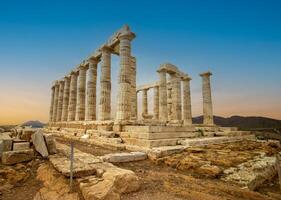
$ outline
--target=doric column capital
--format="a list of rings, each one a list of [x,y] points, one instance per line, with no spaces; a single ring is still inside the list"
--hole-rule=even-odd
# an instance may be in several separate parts
[[[79,71],[82,70],[87,70],[87,65],[86,64],[83,64],[79,65],[78,69]]]
[[[160,73],[167,73],[167,70],[164,68],[160,68],[162,69],[158,69],[157,72]]]
[[[88,59],[89,64],[93,64],[94,65],[98,64],[99,60],[96,58],[92,57]]]
[[[103,45],[100,49],[102,53],[104,52],[109,53],[113,52],[113,49],[110,47],[106,45]]]
[[[131,32],[129,26],[127,25],[125,25],[120,33],[120,35],[118,35],[118,39],[120,40],[124,39],[128,39],[130,40],[134,39],[136,35],[134,34],[136,33]]]
[[[78,75],[78,71],[74,71],[74,70],[70,72],[70,76],[74,75]]]
[[[208,77],[212,75],[213,74],[209,71],[205,72],[204,72],[199,75],[202,77]]]
[[[187,75],[184,75],[182,78],[183,81],[189,81],[193,79]]]

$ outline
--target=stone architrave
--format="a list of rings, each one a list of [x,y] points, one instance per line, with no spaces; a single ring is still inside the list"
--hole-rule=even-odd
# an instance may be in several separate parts
[[[191,102],[190,86],[190,82],[191,78],[187,76],[186,76],[182,78],[183,88],[183,115],[184,125],[191,125],[192,123],[192,119]]]
[[[57,117],[57,107],[58,103],[59,89],[59,83],[60,82],[56,81],[55,86],[55,93],[54,97],[53,112],[53,116],[52,118],[54,123],[56,121]]]
[[[155,86],[154,89],[154,108],[153,106],[154,114],[154,119],[158,120],[159,118],[159,86]]]
[[[58,101],[57,110],[57,114],[56,121],[59,121],[57,122],[61,121],[62,113],[63,101],[64,85],[64,81],[62,80],[60,81],[59,82],[59,92]]]
[[[77,72],[72,71],[70,75],[71,76],[70,85],[70,92],[69,101],[68,112],[68,116],[67,121],[74,121],[75,119],[76,104],[77,98]]]
[[[62,117],[61,121],[67,121],[68,113],[69,100],[70,90],[70,76],[65,76],[64,81],[64,87],[63,100],[62,113]]]
[[[162,121],[167,121],[168,117],[167,106],[167,84],[166,71],[164,70],[158,70],[160,80],[159,87],[159,119]]]
[[[203,123],[206,125],[212,125],[214,124],[213,117],[213,113],[212,100],[211,93],[210,76],[213,74],[210,72],[206,72],[199,75],[202,77],[202,87],[203,105]]]
[[[99,114],[98,116],[99,120],[109,120],[111,117],[111,51],[112,51],[109,47],[105,46],[104,45],[101,49],[102,55],[101,77],[100,82],[100,93],[99,110]]]
[[[125,26],[124,28],[118,37],[119,41],[120,41],[119,45],[120,63],[120,68],[118,85],[119,89],[118,90],[117,103],[116,118],[116,122],[118,122],[122,120],[129,120],[131,116],[131,98],[129,98],[131,94],[131,73],[130,75],[131,69],[131,41],[135,36],[135,34],[131,32],[128,26]]]
[[[95,59],[90,59],[89,62],[89,67],[88,71],[89,77],[87,84],[87,103],[86,116],[86,120],[92,121],[90,120],[96,120],[96,93],[97,75],[97,67],[98,61]]]
[[[51,91],[52,89],[51,96],[51,101],[49,115],[49,122],[52,122],[53,120],[53,105],[54,107],[53,103],[54,104],[55,90],[55,86],[52,86]]]
[[[86,83],[86,74],[87,70],[86,66],[82,65],[79,68],[79,74],[78,83],[77,96],[76,113],[75,120],[77,121],[81,121],[85,119],[85,101]]]

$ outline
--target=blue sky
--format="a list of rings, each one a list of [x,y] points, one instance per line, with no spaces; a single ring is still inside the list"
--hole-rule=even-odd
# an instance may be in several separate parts
[[[47,121],[50,95],[50,86],[53,80],[61,78],[83,59],[96,49],[100,45],[115,31],[123,25],[128,24],[137,36],[132,45],[132,53],[137,59],[138,74],[137,81],[139,85],[157,80],[156,68],[163,62],[170,62],[176,65],[191,76],[193,115],[200,115],[202,111],[201,98],[201,81],[198,73],[208,70],[213,71],[212,83],[215,115],[229,116],[238,114],[245,115],[259,115],[277,118],[281,119],[281,95],[280,91],[281,61],[281,1],[252,0],[236,1],[209,0],[195,1],[184,0],[164,1],[73,1],[1,1],[0,14],[0,113],[5,113],[0,122],[21,121],[32,118]],[[118,70],[118,58],[114,56],[112,64],[112,77],[114,85]]]

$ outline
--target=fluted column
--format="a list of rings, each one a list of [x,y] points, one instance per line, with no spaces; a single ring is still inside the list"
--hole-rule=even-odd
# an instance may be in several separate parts
[[[55,86],[53,85],[51,89],[52,90],[51,95],[50,112],[49,110],[49,122],[53,122],[53,110],[54,104],[53,106],[54,102],[55,90]]]
[[[59,83],[60,82],[56,81],[55,86],[55,91],[53,109],[53,117],[52,117],[54,122],[56,122],[57,116],[57,107],[58,103],[59,89]]]
[[[111,50],[109,47],[105,46],[103,46],[101,50],[102,50],[102,62],[101,71],[100,88],[100,92],[99,111],[99,116],[98,114],[99,120],[109,120],[111,117]]]
[[[128,26],[125,26],[123,30],[118,37],[119,41],[120,41],[119,45],[120,61],[120,68],[118,86],[119,86],[117,100],[116,122],[120,121],[121,120],[128,120],[130,119],[131,103],[131,98],[129,98],[131,94],[131,79],[130,75],[131,61],[131,41],[135,36],[130,30]]]
[[[78,77],[77,72],[72,71],[70,75],[71,75],[70,84],[70,92],[69,101],[68,112],[68,116],[67,120],[70,121],[74,121],[75,119],[76,106],[77,96],[77,79]]]
[[[203,123],[206,125],[212,125],[214,124],[213,117],[213,110],[211,93],[210,76],[213,74],[210,72],[206,72],[199,75],[202,77],[202,87],[203,105],[203,117],[204,115]]]
[[[160,73],[159,74],[160,81],[159,88],[159,119],[162,121],[167,121],[168,117],[167,106],[167,85],[166,72],[165,70],[161,70],[156,72]]]
[[[77,96],[76,113],[75,119],[76,121],[80,121],[85,120],[85,100],[86,82],[86,74],[87,70],[86,66],[81,65],[79,68],[79,74],[78,83]]]
[[[154,114],[154,119],[157,119],[158,121],[159,117],[159,86],[155,86],[154,89],[154,108],[153,106]]]
[[[62,113],[63,101],[64,85],[64,81],[62,80],[60,81],[59,82],[59,94],[58,99],[57,112],[56,121],[61,121]]]
[[[191,78],[187,76],[186,76],[182,78],[183,88],[183,115],[184,125],[191,125],[192,123],[192,119],[191,102],[190,86],[190,82]]]
[[[137,101],[136,84],[136,59],[135,57],[131,57],[131,119],[136,119],[137,117]]]
[[[181,91],[180,78],[178,74],[171,74],[172,93],[172,120],[181,120],[181,114],[182,116],[181,109]]]
[[[70,88],[70,76],[65,76],[64,79],[64,87],[63,100],[62,113],[62,117],[61,121],[67,121],[68,113],[69,100]]]
[[[148,114],[148,104],[147,93],[148,89],[143,89],[142,92],[142,114],[143,116]]]
[[[95,59],[91,59],[89,60],[89,64],[88,75],[89,73],[87,84],[87,103],[86,116],[86,120],[96,120],[96,92],[97,74],[97,67],[98,61]]]

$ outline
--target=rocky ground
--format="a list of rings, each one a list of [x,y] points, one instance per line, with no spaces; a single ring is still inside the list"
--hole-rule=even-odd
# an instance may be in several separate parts
[[[204,147],[196,147],[190,148],[181,153],[153,160],[145,160],[143,161],[114,164],[121,168],[134,171],[139,178],[140,182],[140,189],[136,192],[122,195],[122,199],[127,200],[169,200],[173,199],[178,200],[188,199],[193,200],[221,200],[225,199],[232,200],[242,199],[257,200],[274,200],[281,199],[281,194],[278,182],[277,175],[270,181],[266,182],[254,191],[243,189],[236,184],[223,181],[225,170],[231,167],[235,167],[262,154],[270,157],[281,150],[279,144],[275,142],[264,142],[244,141],[225,144],[211,145]],[[0,199],[11,200],[19,199],[22,200],[29,200],[33,199],[36,193],[45,185],[54,186],[56,190],[63,190],[67,195],[67,199],[83,199],[76,183],[74,187],[75,196],[68,192],[68,179],[53,179],[60,176],[47,160],[37,156],[34,160],[27,162],[10,166],[0,165]],[[101,148],[79,142],[75,142],[75,147],[81,151],[98,156],[116,152],[116,151]],[[68,142],[58,138],[56,142],[67,144]],[[47,170],[52,176],[43,173]]]

